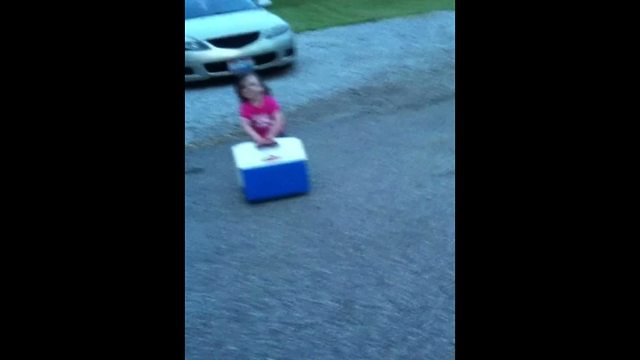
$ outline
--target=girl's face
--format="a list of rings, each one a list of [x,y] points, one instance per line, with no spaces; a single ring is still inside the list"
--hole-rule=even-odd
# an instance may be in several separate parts
[[[256,100],[260,99],[263,95],[265,90],[256,76],[250,75],[245,78],[242,83],[242,88],[241,92],[244,97],[250,100]]]

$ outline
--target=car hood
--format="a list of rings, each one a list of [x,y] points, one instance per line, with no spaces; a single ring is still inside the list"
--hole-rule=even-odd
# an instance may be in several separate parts
[[[185,20],[185,36],[202,40],[212,38],[264,30],[279,25],[286,25],[286,22],[277,16],[263,9],[255,9],[257,10],[242,11],[225,14],[222,14]]]

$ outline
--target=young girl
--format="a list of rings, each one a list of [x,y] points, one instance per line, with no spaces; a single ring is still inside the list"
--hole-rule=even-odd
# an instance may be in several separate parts
[[[239,77],[235,87],[236,92],[241,101],[240,110],[241,123],[244,130],[248,133],[258,146],[267,146],[276,144],[274,138],[278,136],[283,135],[285,120],[279,105],[271,95],[271,91],[261,80],[255,73],[247,73]]]

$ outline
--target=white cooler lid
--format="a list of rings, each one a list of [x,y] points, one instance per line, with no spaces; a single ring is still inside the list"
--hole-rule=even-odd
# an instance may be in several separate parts
[[[262,167],[291,162],[304,161],[308,160],[302,142],[298,138],[292,137],[281,137],[275,139],[279,146],[260,148],[258,149],[254,141],[240,143],[231,147],[236,167],[240,169],[248,169]]]

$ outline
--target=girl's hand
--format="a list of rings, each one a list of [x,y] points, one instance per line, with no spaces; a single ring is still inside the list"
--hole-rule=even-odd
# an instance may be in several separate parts
[[[257,146],[258,148],[276,146],[277,144],[277,142],[272,139],[266,138],[262,138],[258,143],[257,141]]]
[[[256,140],[257,145],[268,145],[273,143],[274,141],[268,138],[266,138],[258,137]]]

